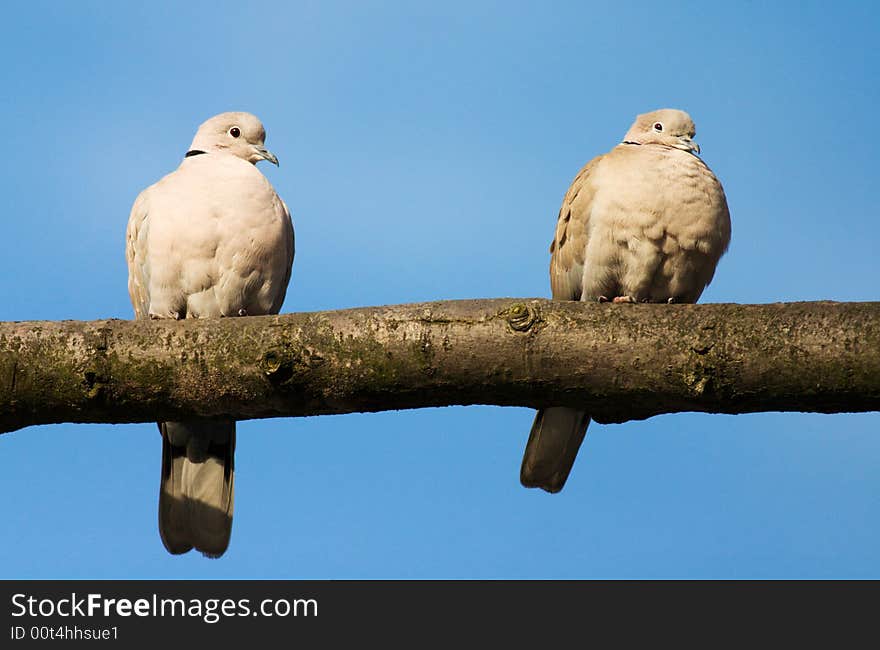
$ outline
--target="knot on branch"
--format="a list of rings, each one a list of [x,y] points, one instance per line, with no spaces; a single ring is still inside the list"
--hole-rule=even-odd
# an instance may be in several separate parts
[[[268,379],[274,383],[284,383],[290,380],[295,375],[302,375],[324,364],[324,357],[317,351],[307,348],[292,351],[287,349],[273,348],[265,352],[261,361],[264,373]]]
[[[510,328],[515,331],[520,332],[528,331],[538,320],[539,315],[537,309],[523,303],[516,303],[500,314],[505,317]]]
[[[270,350],[263,355],[262,361],[264,372],[268,377],[273,378],[281,372],[284,365],[284,357],[280,351]]]

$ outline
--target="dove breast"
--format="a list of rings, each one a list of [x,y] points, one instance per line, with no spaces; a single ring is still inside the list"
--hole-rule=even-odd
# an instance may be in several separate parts
[[[164,318],[238,316],[243,309],[249,315],[277,313],[285,295],[292,255],[292,232],[288,210],[263,174],[251,163],[234,156],[205,154],[186,158],[179,168],[145,191],[144,221],[137,235],[145,245],[144,268],[151,270],[149,281],[150,316]]]
[[[730,238],[730,217],[722,186],[707,165],[698,157],[688,152],[664,146],[623,143],[595,162],[590,185],[593,192],[588,206],[589,216],[582,220],[588,230],[585,245],[581,299],[587,300],[623,295],[645,302],[695,302],[712,279],[717,262],[728,246]]]

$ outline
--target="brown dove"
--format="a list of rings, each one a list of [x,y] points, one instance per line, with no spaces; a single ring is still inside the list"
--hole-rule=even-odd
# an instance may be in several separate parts
[[[701,148],[694,142],[695,126],[690,116],[681,110],[665,109],[639,115],[621,142],[607,154],[596,157],[580,170],[563,199],[551,247],[550,277],[553,299],[623,303],[695,303],[712,279],[719,260],[729,245],[731,230],[729,211],[722,185],[698,155]],[[521,465],[521,483],[527,487],[539,487],[551,493],[562,490],[590,422],[589,413],[580,409],[550,406],[537,411]]]
[[[294,233],[289,210],[254,163],[264,159],[278,165],[278,159],[264,147],[265,128],[253,114],[228,111],[202,123],[180,167],[140,193],[134,203],[128,223],[126,255],[129,269],[129,292],[137,319],[213,318],[278,313],[284,299],[294,258]],[[195,548],[208,557],[218,557],[226,551],[231,535],[234,495],[235,421],[228,419],[190,419],[180,422],[159,422],[162,439],[162,463],[159,502],[159,533],[168,552],[179,555]]]

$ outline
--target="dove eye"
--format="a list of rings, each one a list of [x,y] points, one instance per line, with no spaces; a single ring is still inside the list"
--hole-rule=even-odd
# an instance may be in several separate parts
[[[234,126],[229,130],[228,134],[234,138],[238,138],[241,134],[241,132],[239,128]]]
[[[663,127],[662,123],[658,122],[653,125],[654,130],[659,133],[663,131]]]

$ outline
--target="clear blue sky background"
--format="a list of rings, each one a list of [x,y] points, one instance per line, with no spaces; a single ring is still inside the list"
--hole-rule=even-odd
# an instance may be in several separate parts
[[[880,11],[875,3],[471,2],[178,3],[32,2],[6,5],[1,27],[2,214],[0,218],[0,320],[131,318],[123,236],[131,204],[140,190],[177,166],[201,120],[224,110],[249,110],[262,118],[282,167],[260,166],[293,211],[298,250],[284,312],[445,299],[549,295],[548,246],[562,196],[581,164],[618,143],[637,113],[661,107],[685,108],[695,119],[704,158],[724,183],[733,217],[733,243],[703,301],[754,303],[800,300],[878,300],[880,225],[877,208]],[[156,526],[161,440],[154,425],[47,425],[0,436],[0,578],[199,578],[880,577],[880,415],[757,414],[745,416],[673,415],[613,426],[592,426],[565,491],[554,496],[520,487],[517,472],[533,413],[525,408],[472,407],[245,422],[239,425],[235,522],[231,548],[220,561],[165,553]]]

